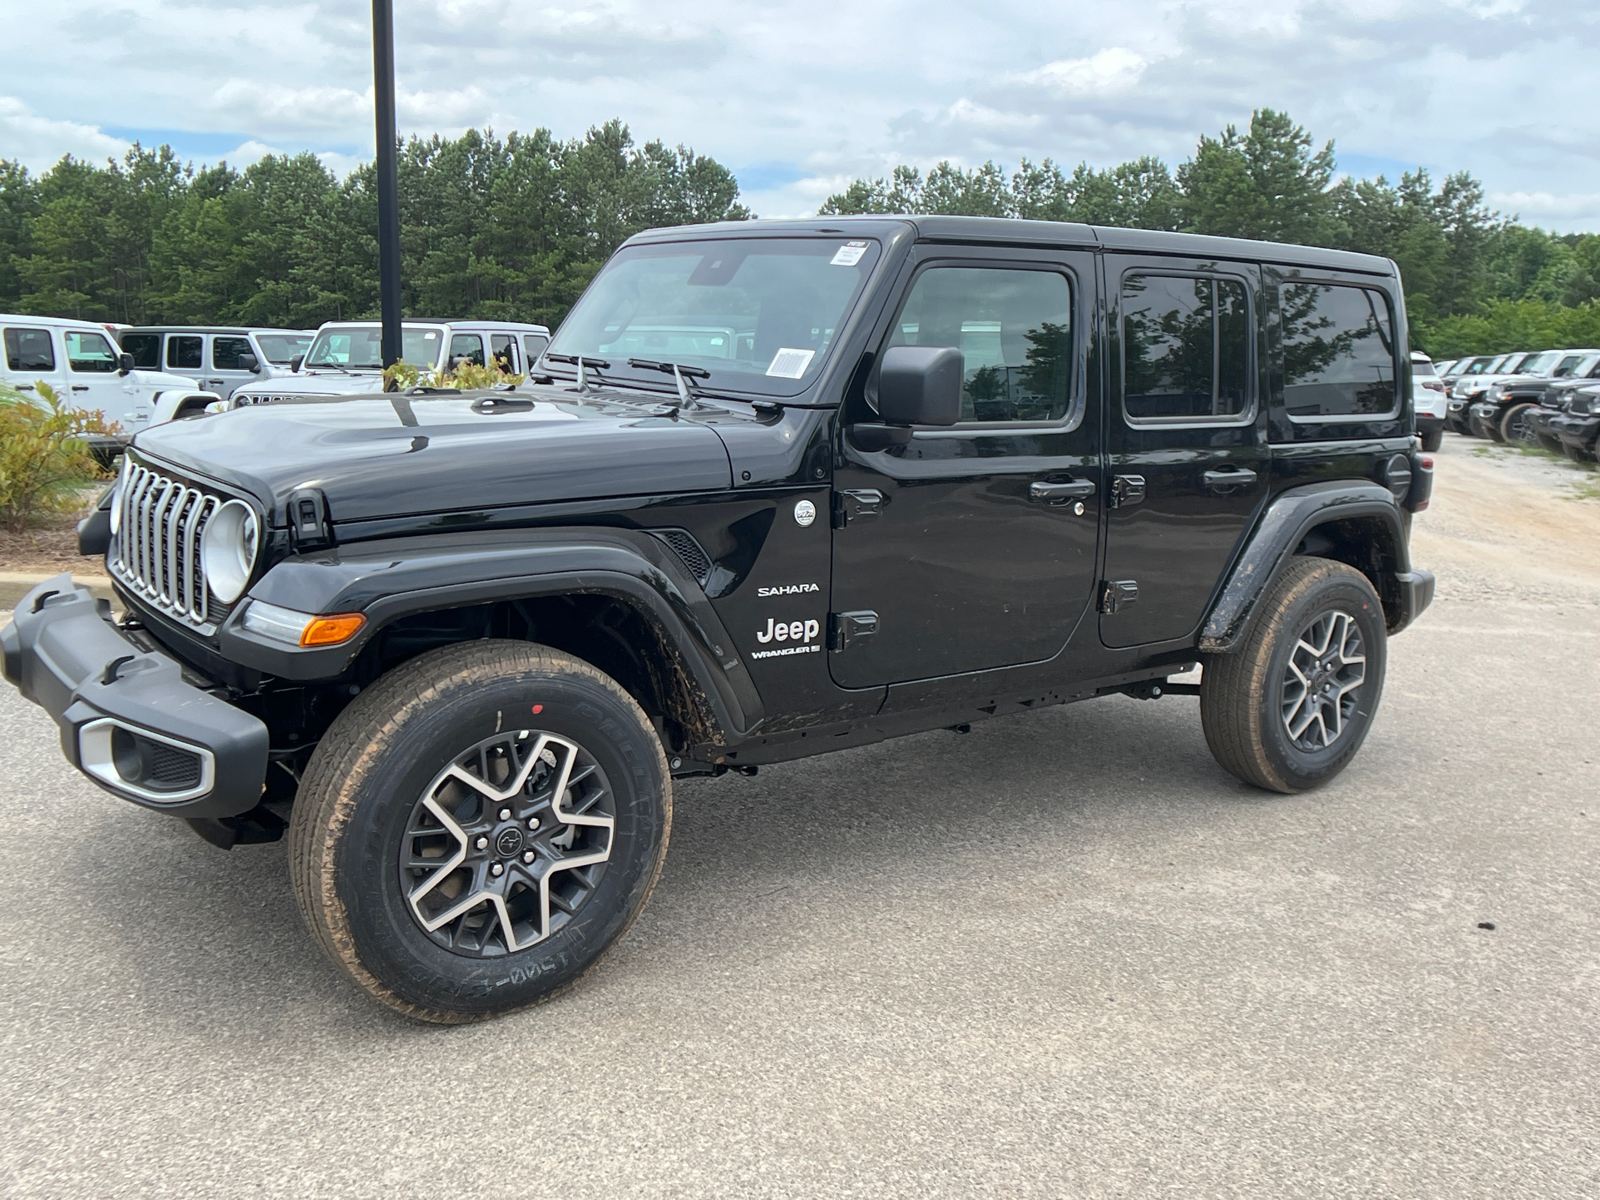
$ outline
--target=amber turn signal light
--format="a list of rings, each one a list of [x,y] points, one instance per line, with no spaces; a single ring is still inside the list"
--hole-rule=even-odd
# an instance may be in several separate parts
[[[317,617],[308,623],[301,635],[300,642],[301,647],[329,646],[340,644],[355,636],[365,624],[365,616],[359,613]]]

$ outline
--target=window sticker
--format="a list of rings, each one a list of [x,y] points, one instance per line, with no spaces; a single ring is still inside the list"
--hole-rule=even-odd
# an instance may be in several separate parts
[[[803,377],[816,352],[809,349],[779,348],[765,372],[766,376],[790,379],[799,379]]]
[[[869,244],[865,241],[852,241],[842,244],[830,261],[830,265],[851,267],[856,266],[865,254]]]

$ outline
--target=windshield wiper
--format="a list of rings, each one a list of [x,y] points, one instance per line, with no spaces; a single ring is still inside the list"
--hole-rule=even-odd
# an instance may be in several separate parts
[[[343,373],[348,375],[353,374],[346,367],[336,361],[330,361],[326,362],[305,364],[310,370],[332,367],[339,370]]]
[[[700,403],[699,390],[690,383],[691,378],[710,379],[710,372],[704,369],[671,362],[630,358],[627,365],[636,369],[653,370],[673,375],[679,396],[681,410],[691,411],[706,407]]]
[[[594,368],[597,372],[611,369],[611,363],[607,360],[580,355],[553,354],[546,352],[542,357],[547,361],[575,365],[577,369],[577,391],[585,394],[588,390],[586,367]]]

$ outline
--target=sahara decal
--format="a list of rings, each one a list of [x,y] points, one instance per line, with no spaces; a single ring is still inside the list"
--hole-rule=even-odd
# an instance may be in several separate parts
[[[766,587],[758,587],[757,592],[758,597],[769,597],[773,596],[815,593],[821,591],[816,583],[799,583],[801,584],[781,585]]]
[[[820,634],[820,623],[817,619],[798,620],[790,622],[778,622],[769,617],[766,629],[756,633],[757,641],[764,644],[789,642],[793,644],[774,649],[753,651],[749,656],[754,659],[760,659],[809,653],[822,651],[821,645],[817,640]]]

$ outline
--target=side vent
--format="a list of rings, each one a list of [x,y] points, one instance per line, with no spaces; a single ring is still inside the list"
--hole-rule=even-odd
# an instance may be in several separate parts
[[[712,570],[712,561],[691,533],[682,529],[652,530],[651,532],[671,548],[691,576],[703,589]]]

